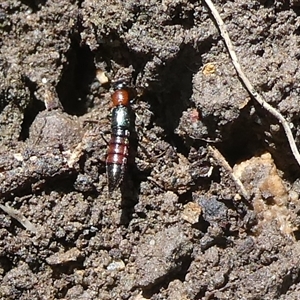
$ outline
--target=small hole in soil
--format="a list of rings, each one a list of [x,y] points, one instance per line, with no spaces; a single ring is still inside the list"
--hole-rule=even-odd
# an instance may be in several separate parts
[[[33,12],[36,12],[42,8],[42,6],[44,6],[46,2],[46,0],[22,0],[21,2],[25,5],[32,9]]]
[[[60,100],[66,112],[72,115],[81,115],[85,113],[87,106],[87,99],[86,95],[88,94],[89,88],[90,85],[95,78],[95,74],[94,57],[91,51],[88,46],[82,47],[76,42],[73,42],[70,50],[67,56],[69,61],[65,68],[61,79],[57,87],[57,92]]]
[[[234,122],[234,124],[228,124],[229,128],[224,128],[224,132],[223,136],[225,137],[224,141],[220,145],[220,150],[231,166],[239,162],[252,157],[253,156],[261,154],[262,151],[265,151],[265,146],[262,138],[264,135],[262,131],[263,127],[256,123],[246,115],[245,116],[246,110],[240,115],[239,119]]]
[[[28,78],[24,78],[25,85],[27,86],[30,92],[30,98],[31,100],[24,112],[24,117],[21,131],[19,140],[24,141],[29,137],[29,129],[34,120],[40,111],[42,111],[45,109],[45,105],[42,101],[38,101],[35,96],[34,93],[36,91],[37,87],[36,83],[32,82]]]

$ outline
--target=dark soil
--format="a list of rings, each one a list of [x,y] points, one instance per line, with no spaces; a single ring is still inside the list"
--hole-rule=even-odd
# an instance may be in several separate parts
[[[276,120],[250,97],[237,76],[215,22],[205,4],[199,1],[106,1],[2,0],[0,4],[1,35],[0,40],[0,190],[1,194],[0,231],[0,299],[129,299],[133,300],[152,299],[188,300],[197,299],[300,299],[300,199],[300,168],[292,155],[283,130]],[[217,8],[227,26],[241,64],[256,89],[264,95],[266,100],[281,112],[291,124],[298,146],[300,133],[300,46],[300,1],[215,1]],[[138,94],[133,107],[135,114],[129,163],[122,186],[110,196],[108,192],[105,161],[109,136],[112,86],[103,79],[117,80],[124,76],[129,77]],[[228,169],[212,154],[211,149],[218,149],[233,170]],[[235,177],[241,181],[249,196],[248,201],[236,184]]]

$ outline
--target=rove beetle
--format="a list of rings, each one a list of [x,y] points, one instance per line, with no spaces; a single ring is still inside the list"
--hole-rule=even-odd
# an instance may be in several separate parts
[[[131,115],[130,100],[131,94],[126,81],[124,79],[114,82],[113,85],[114,91],[111,97],[113,105],[111,127],[111,137],[108,148],[106,163],[106,169],[108,181],[108,188],[110,194],[120,185],[123,179],[127,164],[127,160],[129,151],[129,139],[132,120]]]

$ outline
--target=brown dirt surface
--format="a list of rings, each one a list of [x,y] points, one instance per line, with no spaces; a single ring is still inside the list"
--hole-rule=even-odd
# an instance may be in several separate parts
[[[292,155],[283,130],[274,117],[254,102],[237,76],[215,22],[204,2],[183,0],[139,1],[2,0],[0,4],[0,194],[0,299],[66,299],[192,300],[197,299],[300,299],[300,199],[300,169]],[[234,1],[214,1],[226,25],[241,64],[254,86],[291,124],[296,143],[300,148],[300,98],[299,1]],[[116,80],[129,75],[136,94],[129,162],[122,185],[112,195],[108,194],[105,161],[109,137],[112,87],[107,80]],[[212,148],[224,158],[213,157]],[[239,191],[242,184],[249,198]]]

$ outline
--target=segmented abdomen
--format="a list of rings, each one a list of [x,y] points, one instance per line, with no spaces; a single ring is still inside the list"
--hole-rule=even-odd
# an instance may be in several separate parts
[[[108,187],[110,193],[117,188],[120,184],[123,178],[126,167],[128,154],[129,145],[130,127],[130,112],[128,106],[118,105],[113,110],[112,114],[111,139],[109,143],[108,153],[106,163],[107,172],[108,180]]]

